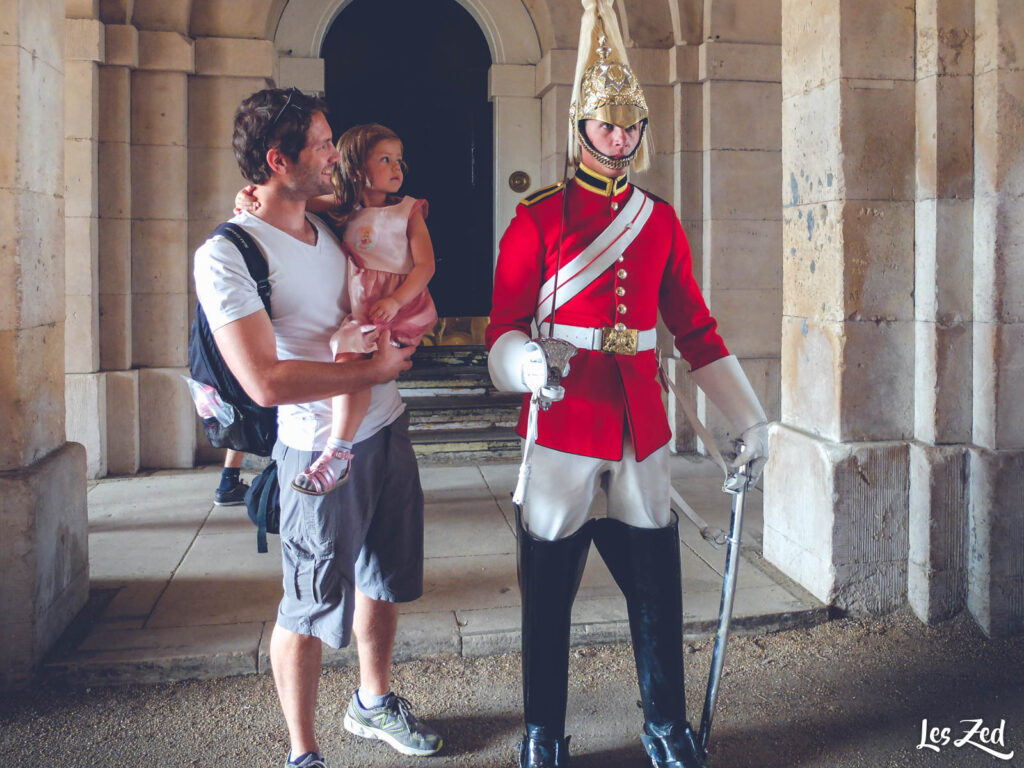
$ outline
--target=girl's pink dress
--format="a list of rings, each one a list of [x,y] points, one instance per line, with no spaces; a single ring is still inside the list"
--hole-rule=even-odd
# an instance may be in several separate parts
[[[358,209],[349,219],[345,227],[343,247],[348,257],[348,287],[352,310],[331,338],[332,353],[371,353],[377,350],[376,342],[366,343],[366,332],[376,327],[390,329],[393,341],[403,345],[416,345],[437,322],[437,313],[429,292],[425,289],[400,309],[390,323],[375,325],[368,317],[368,311],[378,299],[392,295],[405,279],[414,266],[407,230],[410,216],[418,209],[426,219],[428,208],[427,201],[405,196],[395,205]]]

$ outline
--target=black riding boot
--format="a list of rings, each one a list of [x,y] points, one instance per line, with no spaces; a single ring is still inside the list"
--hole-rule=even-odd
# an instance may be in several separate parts
[[[699,756],[695,736],[686,718],[682,645],[682,595],[678,529],[676,523],[662,529],[642,529],[611,519],[594,520],[593,537],[598,550],[626,599],[631,633],[645,723],[641,738],[654,768],[706,768],[706,764]]]
[[[589,523],[567,538],[551,541],[537,539],[526,532],[517,514],[519,583],[522,597],[522,651],[525,735],[520,747],[519,764],[521,768],[561,768],[568,765],[568,738],[564,734],[568,679],[570,617],[572,605],[580,583],[591,541]]]

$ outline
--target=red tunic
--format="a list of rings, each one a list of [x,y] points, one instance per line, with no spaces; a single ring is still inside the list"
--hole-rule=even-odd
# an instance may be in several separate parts
[[[605,327],[621,322],[631,329],[643,330],[655,327],[659,310],[681,354],[694,370],[729,354],[693,277],[691,252],[678,219],[669,203],[652,196],[655,206],[646,224],[619,261],[555,312],[556,323],[590,327]],[[581,350],[570,362],[570,374],[562,380],[566,397],[539,414],[537,443],[553,449],[609,460],[621,460],[624,428],[628,429],[637,460],[641,460],[669,441],[670,433],[657,374],[656,352],[651,350],[628,356]],[[502,238],[494,281],[493,306],[486,335],[488,350],[502,334],[516,329],[531,336],[530,325],[536,310],[539,288],[555,271],[565,189],[561,185],[540,190],[524,200]],[[608,180],[582,168],[569,184],[561,263],[568,263],[603,231],[636,189],[624,179]],[[525,437],[529,395],[525,396],[517,431]]]

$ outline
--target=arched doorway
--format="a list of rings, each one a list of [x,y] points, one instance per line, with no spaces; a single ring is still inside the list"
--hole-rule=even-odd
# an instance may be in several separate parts
[[[471,15],[456,0],[354,0],[333,20],[321,48],[325,72],[325,94],[331,109],[331,123],[336,135],[354,124],[377,121],[394,129],[403,139],[409,170],[402,192],[430,201],[429,226],[438,266],[430,287],[441,317],[483,316],[489,314],[493,256],[493,120],[487,82],[491,59],[486,39]]]

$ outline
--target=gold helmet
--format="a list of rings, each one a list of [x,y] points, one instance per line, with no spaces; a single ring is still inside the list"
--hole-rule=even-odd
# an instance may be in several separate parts
[[[576,71],[569,111],[569,161],[578,166],[581,159],[581,142],[599,162],[611,168],[623,168],[631,163],[640,172],[649,166],[651,150],[647,133],[648,107],[641,87],[630,67],[613,7],[614,0],[582,0],[584,9]],[[640,141],[630,156],[623,158],[608,157],[594,148],[579,124],[588,118],[628,128],[642,121]]]

